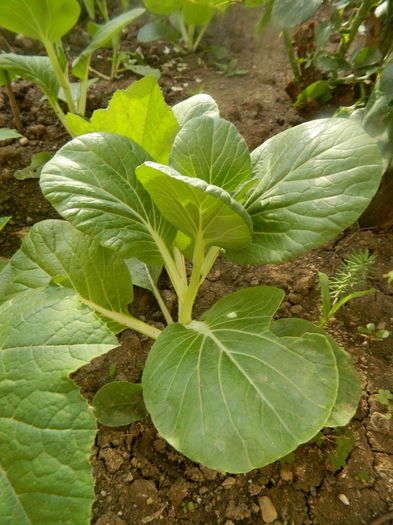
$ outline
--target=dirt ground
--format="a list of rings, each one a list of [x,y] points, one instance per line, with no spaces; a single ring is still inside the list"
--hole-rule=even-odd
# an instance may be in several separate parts
[[[241,288],[263,284],[281,287],[288,293],[278,315],[287,317],[294,316],[316,321],[319,315],[319,290],[317,272],[323,271],[331,275],[342,259],[354,249],[367,248],[378,255],[375,275],[369,285],[380,292],[353,301],[342,308],[326,329],[352,356],[361,379],[363,394],[359,408],[346,433],[353,441],[343,467],[336,469],[328,457],[337,450],[337,440],[345,430],[325,430],[319,438],[298,448],[292,458],[246,474],[234,475],[214,471],[192,462],[177,452],[159,436],[149,420],[116,429],[99,426],[92,454],[97,499],[94,505],[92,523],[96,525],[129,525],[152,524],[255,525],[265,523],[265,495],[269,498],[277,514],[272,523],[284,525],[366,525],[393,522],[387,515],[393,511],[393,421],[375,397],[379,389],[393,390],[393,353],[392,336],[382,341],[368,341],[357,332],[357,327],[371,322],[393,332],[393,289],[382,275],[393,269],[393,233],[360,229],[356,224],[336,239],[319,249],[281,265],[239,267],[220,258],[209,275],[199,294],[194,314],[199,315],[220,297]],[[199,54],[182,57],[161,43],[143,47],[147,62],[163,71],[160,83],[168,102],[172,104],[200,91],[209,93],[218,101],[223,116],[235,124],[253,149],[269,137],[304,120],[293,108],[285,90],[290,74],[282,42],[276,33],[268,32],[261,36],[254,35],[254,27],[257,11],[243,11],[234,9],[213,24],[204,43],[226,46],[232,58],[238,58],[238,68],[250,70],[248,75],[230,77],[219,75],[205,47]],[[15,94],[21,106],[28,144],[22,145],[17,141],[4,142],[0,148],[0,216],[12,215],[12,219],[0,235],[0,256],[11,256],[30,226],[40,220],[58,215],[41,196],[37,179],[18,181],[13,176],[14,171],[28,165],[32,154],[39,151],[55,152],[69,137],[47,108],[38,89],[20,79],[15,86]],[[120,335],[120,346],[77,372],[74,377],[88,399],[108,380],[109,367],[116,363],[116,380],[139,381],[151,341],[128,330]],[[127,86],[136,78],[129,74],[112,83],[99,80],[91,89],[88,108],[105,107],[113,91]],[[160,325],[162,318],[154,298],[145,290],[138,290],[131,310],[143,319]],[[5,94],[0,88],[0,126],[14,127]],[[174,295],[165,276],[160,281],[168,306],[175,306]],[[26,41],[12,42],[13,50],[34,53],[34,47]],[[126,31],[123,47],[136,48],[134,29]],[[68,40],[71,52],[78,47],[83,36],[83,32]],[[312,117],[329,115],[333,108],[327,107],[315,111]],[[95,62],[96,69],[107,67],[105,54]]]

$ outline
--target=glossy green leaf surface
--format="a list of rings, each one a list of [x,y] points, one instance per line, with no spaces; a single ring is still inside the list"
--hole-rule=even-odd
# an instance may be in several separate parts
[[[117,340],[99,321],[89,309],[81,304],[71,291],[54,288],[23,293],[0,306],[0,393],[2,401],[0,411],[0,512],[2,523],[24,525],[55,525],[62,523],[85,525],[89,522],[91,507],[94,500],[93,481],[89,458],[96,431],[96,423],[92,411],[80,394],[79,389],[68,377],[70,373],[117,345]]]
[[[378,188],[382,173],[381,153],[376,143],[358,123],[345,119],[334,118],[310,121],[276,135],[252,152],[253,176],[257,177],[256,183],[243,204],[252,219],[254,227],[253,243],[237,253],[232,252],[227,254],[230,259],[239,263],[275,263],[284,261],[316,247],[331,239],[354,222],[366,207]]]
[[[251,222],[247,213],[239,203],[232,199],[227,192],[216,186],[211,185],[200,179],[182,176],[175,170],[169,167],[151,162],[147,162],[136,169],[137,177],[151,196],[156,205],[164,217],[181,231],[193,239],[201,239],[206,246],[216,246],[235,249],[249,243],[251,239]]]
[[[136,8],[131,10],[124,12],[100,26],[92,38],[89,44],[75,60],[72,67],[73,74],[80,78],[85,74],[85,69],[88,65],[90,58],[97,49],[104,46],[106,42],[121,32],[125,27],[131,23],[146,11],[142,8]]]
[[[163,243],[170,243],[176,232],[159,214],[149,195],[135,177],[135,168],[149,158],[146,152],[126,137],[110,133],[94,133],[76,138],[61,148],[45,166],[42,172],[40,181],[43,193],[62,216],[83,232],[95,238],[104,246],[119,252],[124,258],[135,257],[149,264],[161,264],[161,256],[155,242],[158,238]]]
[[[289,28],[297,26],[303,23],[313,16],[313,15],[322,4],[324,0],[275,0],[273,5],[272,16],[275,24],[280,27]]]
[[[161,162],[167,162],[178,127],[177,121],[170,107],[166,104],[159,87],[157,81],[154,77],[150,76],[135,82],[126,90],[117,90],[111,100],[107,109],[95,110],[89,122],[78,115],[68,114],[66,117],[67,127],[75,136],[97,131],[117,133],[130,138],[148,152],[152,159]]]
[[[217,104],[213,98],[206,94],[196,94],[178,103],[172,107],[172,109],[180,126],[184,126],[192,118],[204,116],[210,116],[215,118],[219,118],[219,109]]]
[[[341,347],[335,342],[333,338],[323,330],[311,323],[302,319],[290,318],[292,319],[280,319],[273,322],[271,328],[273,333],[280,337],[288,336],[291,337],[302,337],[307,333],[313,333],[323,335],[327,340],[331,347],[336,359],[338,374],[338,386],[337,397],[329,418],[325,424],[326,427],[339,427],[347,425],[355,414],[361,397],[361,388],[359,378],[352,362],[351,356]]]
[[[114,381],[101,387],[94,396],[92,402],[97,420],[102,424],[111,427],[116,427],[130,424],[134,422],[145,418],[147,415],[143,400],[142,389],[141,384],[137,384],[124,381]]]
[[[0,68],[3,68],[15,75],[18,75],[27,80],[29,80],[40,87],[45,94],[50,98],[57,98],[57,94],[59,89],[59,84],[48,58],[43,56],[25,56],[12,53],[0,54]]]
[[[183,175],[202,179],[209,183],[220,187],[229,192],[234,191],[237,187],[251,176],[251,161],[247,144],[234,125],[224,119],[207,116],[202,116],[190,120],[184,125],[176,137],[170,157],[170,165]]]
[[[301,337],[277,337],[269,329],[271,319],[283,298],[285,292],[271,287],[256,287],[242,290],[221,299],[197,321],[193,321],[188,325],[172,324],[164,330],[150,351],[142,378],[146,406],[158,431],[170,444],[193,460],[220,471],[243,472],[268,464],[295,449],[299,444],[311,439],[326,422],[336,399],[338,378],[335,358],[330,345],[323,335],[306,333]]]
[[[0,275],[0,302],[4,302],[14,296],[27,290],[48,286],[53,281],[60,286],[74,289],[79,296],[111,311],[128,314],[127,306],[133,299],[132,281],[127,267],[123,259],[115,252],[103,247],[95,240],[79,231],[67,222],[58,220],[47,220],[35,224],[23,241],[21,247],[11,259],[8,265]]]
[[[11,31],[33,38],[43,41],[55,42],[70,30],[76,23],[79,17],[80,11],[80,6],[77,0],[7,0],[0,3],[0,25]]]

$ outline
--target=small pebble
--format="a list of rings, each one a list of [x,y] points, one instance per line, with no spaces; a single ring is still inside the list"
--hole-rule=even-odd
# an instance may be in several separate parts
[[[261,510],[262,517],[265,523],[270,523],[274,522],[277,518],[278,517],[277,512],[270,498],[266,496],[262,496],[258,498],[258,502]]]
[[[231,477],[227,477],[221,484],[223,488],[228,489],[232,488],[235,484],[236,486],[236,482],[235,478]]]
[[[23,137],[19,140],[19,144],[22,146],[26,146],[25,145],[29,144],[29,139],[27,137]]]
[[[349,499],[348,499],[346,495],[342,494],[339,494],[338,497],[341,502],[345,505],[350,505]]]

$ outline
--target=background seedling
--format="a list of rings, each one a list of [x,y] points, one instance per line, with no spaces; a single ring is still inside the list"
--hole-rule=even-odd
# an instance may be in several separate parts
[[[344,433],[334,438],[336,447],[335,452],[328,455],[328,460],[331,465],[337,470],[343,468],[350,453],[353,449],[355,447],[356,443],[353,433],[350,429],[345,429]]]
[[[390,419],[393,417],[393,393],[388,390],[384,389],[379,389],[377,394],[376,395],[377,400],[384,406],[388,413],[386,415],[387,418]]]
[[[365,337],[371,341],[382,341],[382,340],[387,338],[390,334],[390,332],[384,329],[378,329],[375,324],[376,323],[368,323],[364,326],[360,326],[357,328],[360,333],[363,337]]]
[[[357,291],[352,291],[357,288],[364,285],[370,273],[376,258],[375,254],[369,254],[368,249],[354,252],[344,260],[337,270],[334,276],[329,280],[327,273],[319,272],[320,287],[322,303],[321,302],[322,315],[317,326],[324,326],[339,309],[350,300],[376,292],[377,290],[373,289]]]

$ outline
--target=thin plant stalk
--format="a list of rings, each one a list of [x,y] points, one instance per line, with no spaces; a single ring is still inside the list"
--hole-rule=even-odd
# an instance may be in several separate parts
[[[361,24],[366,17],[369,13],[371,9],[373,4],[373,0],[364,0],[356,15],[353,19],[347,38],[342,38],[338,51],[339,57],[344,57],[346,53],[353,41],[356,35]]]
[[[58,118],[62,124],[71,136],[73,136],[70,132],[67,127],[65,114],[62,109],[57,99],[55,98],[48,98],[48,101],[55,113]]]
[[[148,277],[154,297],[155,297],[163,315],[168,325],[173,323],[174,322],[172,317],[160,293],[160,292],[151,276],[150,272],[149,272],[148,268],[146,268]]]
[[[95,303],[84,298],[80,297],[81,302],[82,302],[99,313],[112,320],[122,325],[132,329],[141,333],[153,339],[157,339],[162,331],[130,315],[128,315],[118,312],[114,312],[103,307]]]
[[[23,134],[24,130],[20,113],[19,108],[16,101],[14,93],[12,89],[10,76],[6,70],[3,70],[3,74],[5,78],[6,82],[5,86],[10,105],[14,121],[15,127],[19,133]]]
[[[63,89],[69,111],[75,114],[75,108],[72,96],[69,80],[67,75],[61,67],[56,54],[54,47],[52,43],[48,41],[49,42],[43,42],[48,55],[50,61],[56,76],[60,84]]]
[[[296,85],[300,91],[301,88],[302,80],[296,57],[294,51],[291,38],[289,34],[287,29],[283,29],[283,33],[284,41],[287,51],[290,63],[294,76]]]
[[[208,27],[208,24],[207,24],[203,26],[202,26],[196,39],[195,40],[192,51],[193,50],[195,52],[198,47],[202,38],[204,35]]]

